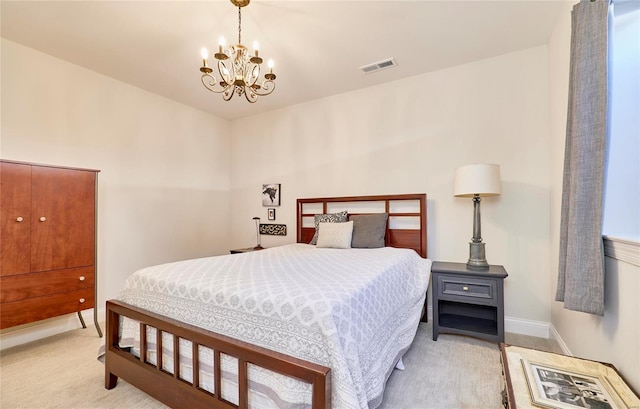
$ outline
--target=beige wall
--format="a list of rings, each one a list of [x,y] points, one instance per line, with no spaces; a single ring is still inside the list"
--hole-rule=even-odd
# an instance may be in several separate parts
[[[226,253],[229,228],[229,123],[213,116],[6,40],[2,40],[2,110],[0,158],[32,162],[99,169],[99,223],[98,227],[99,307],[104,308],[105,299],[116,297],[126,277],[135,270],[144,266],[177,260]]]
[[[640,291],[640,268],[624,262],[606,258],[605,267],[606,272],[605,313],[602,317],[567,310],[562,307],[562,303],[554,301],[557,276],[561,195],[568,87],[569,57],[571,30],[570,12],[572,4],[568,4],[566,11],[557,23],[549,44],[550,90],[551,178],[551,237],[550,248],[551,260],[549,301],[551,309],[551,322],[566,351],[576,356],[613,363],[636,391],[640,391],[640,303],[638,295]]]
[[[506,314],[515,320],[548,323],[549,263],[549,170],[547,47],[542,46],[315,101],[232,122],[231,197],[231,236],[234,246],[248,246],[255,242],[252,216],[266,217],[266,209],[261,206],[261,183],[282,183],[282,205],[277,211],[277,222],[288,224],[288,237],[263,237],[263,245],[271,246],[295,241],[295,199],[306,197],[426,192],[428,196],[428,257],[436,260],[465,262],[468,257],[468,243],[472,233],[472,201],[451,196],[454,168],[471,163],[496,163],[501,165],[503,194],[496,198],[488,198],[482,201],[482,234],[487,246],[487,258],[490,263],[504,265],[510,274],[505,283]]]

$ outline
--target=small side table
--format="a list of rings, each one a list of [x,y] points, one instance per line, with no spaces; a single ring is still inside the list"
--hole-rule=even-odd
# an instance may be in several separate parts
[[[465,263],[438,262],[434,261],[432,265],[432,276],[433,340],[436,341],[440,333],[448,333],[472,336],[495,342],[504,342],[504,306],[503,281],[508,275],[503,266],[493,265],[487,270],[468,269]]]
[[[251,247],[247,248],[233,249],[230,250],[230,254],[235,254],[251,252],[255,251],[264,250],[264,248],[260,248],[256,249],[255,247]]]

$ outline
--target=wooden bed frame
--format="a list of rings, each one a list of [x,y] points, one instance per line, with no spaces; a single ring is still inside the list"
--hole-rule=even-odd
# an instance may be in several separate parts
[[[248,408],[248,363],[303,381],[312,385],[312,409],[331,408],[331,372],[330,368],[266,349],[191,325],[115,300],[110,300],[106,302],[105,389],[115,388],[119,377],[158,400],[173,408]],[[304,226],[305,219],[312,218],[314,214],[302,212],[306,206],[322,206],[322,214],[336,206],[345,206],[336,211],[349,209],[350,205],[358,206],[372,204],[388,213],[390,221],[387,225],[386,246],[412,248],[426,259],[427,229],[426,194],[359,196],[306,199],[297,199],[297,243],[309,243],[316,228]],[[173,346],[181,338],[192,342],[192,382],[186,381],[180,377],[179,348],[173,348],[173,374],[163,370],[162,354],[156,354],[157,362],[153,364],[147,360],[147,327],[156,328],[156,340],[157,350],[162,351],[162,332],[173,335]],[[224,354],[237,358],[238,366],[238,406],[220,397],[221,383],[220,354]],[[127,349],[119,347],[119,327],[120,317],[127,317],[139,322],[141,338],[139,359]],[[206,347],[214,351],[213,371],[215,380],[214,389],[216,393],[211,393],[201,388],[199,377],[199,347]],[[389,228],[394,218],[417,218],[418,229],[401,229]],[[415,211],[393,211],[399,203],[409,203]]]

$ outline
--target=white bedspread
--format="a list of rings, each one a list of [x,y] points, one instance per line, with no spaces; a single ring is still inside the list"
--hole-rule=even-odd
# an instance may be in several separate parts
[[[128,278],[119,299],[130,304],[222,334],[332,368],[332,402],[334,408],[365,408],[378,406],[381,400],[385,382],[396,361],[412,342],[419,322],[429,281],[431,261],[423,259],[412,250],[391,248],[369,249],[328,249],[302,244],[294,244],[248,253],[190,260],[151,267],[137,271]]]

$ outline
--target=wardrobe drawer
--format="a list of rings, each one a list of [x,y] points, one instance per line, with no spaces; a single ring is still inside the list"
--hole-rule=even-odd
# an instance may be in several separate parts
[[[94,285],[94,266],[83,267],[43,272],[6,276],[0,277],[0,303],[12,302],[37,297],[88,288],[93,289]]]
[[[40,297],[37,297],[9,303],[2,303],[0,306],[0,329],[70,313],[76,312],[94,307],[95,301],[93,288],[86,288],[84,289]]]

